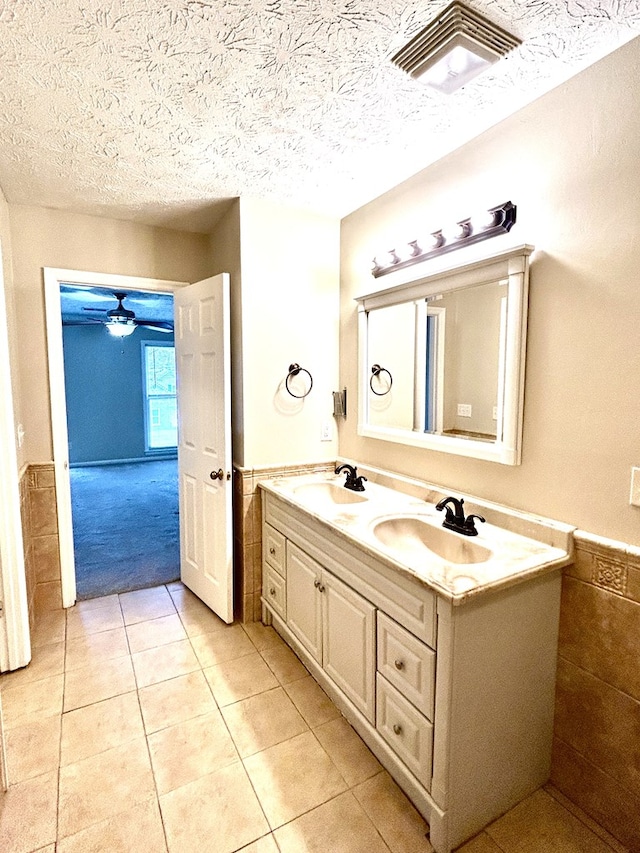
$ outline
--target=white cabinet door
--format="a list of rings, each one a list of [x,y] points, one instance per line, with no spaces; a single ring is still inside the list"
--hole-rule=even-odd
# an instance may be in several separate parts
[[[322,597],[320,593],[322,570],[321,566],[292,543],[288,541],[286,545],[287,550],[286,561],[287,570],[286,595],[287,626],[318,663],[322,663]]]
[[[323,627],[323,667],[327,674],[366,718],[373,723],[375,718],[374,680],[375,676],[375,607],[350,588],[324,570],[321,580]]]
[[[373,724],[375,719],[375,607],[335,577],[293,543],[286,541],[286,621],[288,629],[323,668],[336,685],[361,713]]]

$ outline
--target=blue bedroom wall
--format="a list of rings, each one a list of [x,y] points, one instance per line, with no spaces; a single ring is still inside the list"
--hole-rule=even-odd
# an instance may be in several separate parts
[[[142,341],[173,342],[173,336],[139,327],[129,338],[118,339],[111,337],[103,325],[63,326],[64,364],[69,442],[69,460],[71,464],[128,459],[141,459],[145,457],[145,437],[143,397]]]

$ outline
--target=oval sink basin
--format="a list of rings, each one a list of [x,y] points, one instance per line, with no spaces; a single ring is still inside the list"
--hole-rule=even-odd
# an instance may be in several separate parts
[[[338,505],[353,504],[365,502],[368,498],[363,494],[346,489],[343,485],[338,485],[328,482],[322,483],[307,483],[299,486],[294,489],[294,494],[302,500],[306,499]]]
[[[473,564],[485,562],[493,556],[491,550],[464,536],[436,526],[417,516],[399,516],[380,520],[372,526],[373,534],[381,544],[403,555],[416,557],[427,556],[429,551],[447,562],[458,564]]]

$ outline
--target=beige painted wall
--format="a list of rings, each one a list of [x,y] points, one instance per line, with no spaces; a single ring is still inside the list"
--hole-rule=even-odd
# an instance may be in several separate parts
[[[342,220],[341,341],[340,378],[353,399],[357,388],[356,308],[353,297],[376,289],[369,271],[372,257],[400,233],[412,240],[416,228],[511,199],[518,207],[518,221],[510,235],[483,244],[488,252],[500,249],[505,243],[533,242],[537,250],[532,259],[522,466],[511,467],[357,437],[354,407],[340,433],[340,454],[440,484],[453,492],[466,492],[572,523],[592,532],[640,546],[640,509],[629,505],[630,466],[640,464],[640,300],[639,296],[640,244],[638,237],[640,202],[640,104],[632,82],[640,78],[640,39],[634,41],[446,158]],[[385,277],[384,287],[393,285],[392,276]]]
[[[240,202],[241,215],[243,419],[235,430],[242,433],[244,466],[249,467],[334,459],[338,449],[331,391],[338,390],[339,278],[339,220],[269,202],[243,198]],[[296,362],[313,375],[313,389],[304,400],[295,399],[285,391],[284,382],[290,364]],[[331,441],[321,441],[321,424],[329,423],[333,437]],[[309,385],[305,384],[292,384],[293,390],[301,394]]]
[[[32,463],[47,461],[52,458],[42,267],[53,267],[194,282],[210,274],[211,262],[207,236],[31,206],[9,205],[9,213],[15,295],[15,317],[19,333],[18,354],[20,391],[19,406],[25,429],[24,458]]]

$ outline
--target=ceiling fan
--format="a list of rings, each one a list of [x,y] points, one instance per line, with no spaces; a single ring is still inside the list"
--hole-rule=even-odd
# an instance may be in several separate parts
[[[107,319],[96,321],[103,323],[111,335],[115,337],[124,337],[132,334],[139,325],[159,332],[168,333],[173,333],[173,324],[163,321],[136,319],[135,313],[123,306],[123,301],[128,295],[124,292],[114,292],[113,296],[119,301],[117,307],[110,310],[102,308],[95,308],[85,307],[83,311],[89,311],[105,313]]]

